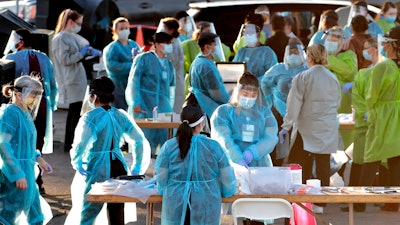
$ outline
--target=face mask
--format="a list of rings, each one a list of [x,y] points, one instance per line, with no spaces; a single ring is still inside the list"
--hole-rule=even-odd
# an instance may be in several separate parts
[[[362,53],[363,53],[363,56],[366,60],[371,61],[372,61],[372,55],[368,53],[368,49],[364,49]]]
[[[77,25],[73,28],[72,28],[71,32],[73,33],[77,33],[81,30],[81,26],[79,25]]]
[[[245,109],[249,109],[254,106],[257,98],[252,98],[241,96],[240,95],[238,103],[241,107]]]
[[[88,104],[91,109],[95,109],[96,108],[95,103],[97,96],[98,95],[94,95],[94,98],[92,102],[89,97],[88,102]]]
[[[206,56],[212,55],[214,59],[215,57],[216,59],[216,54],[215,47],[212,48],[205,54],[202,55],[206,57],[208,57]]]
[[[130,34],[130,30],[126,29],[122,30],[121,30],[117,32],[118,34],[118,39],[124,40],[128,40]]]
[[[14,53],[18,51],[18,48],[15,46],[18,44],[15,44],[15,45],[11,47],[11,51]]]
[[[381,53],[382,56],[387,57],[387,54],[385,50],[383,48],[380,53]]]
[[[244,37],[244,38],[246,42],[249,47],[254,47],[256,46],[258,42],[257,35],[255,34],[247,35],[247,33]]]
[[[289,67],[296,67],[302,64],[302,60],[300,56],[296,54],[293,54],[289,55],[286,59],[286,61]]]
[[[386,17],[385,20],[389,23],[394,23],[396,19],[396,17]]]
[[[166,55],[168,55],[172,53],[173,51],[173,49],[172,44],[164,44],[164,48],[163,53]]]
[[[190,23],[186,23],[184,27],[184,29],[186,32],[187,33],[191,33],[193,29],[192,28],[192,24]]]
[[[334,53],[338,51],[338,42],[336,42],[326,41],[324,45],[327,52],[330,53]]]

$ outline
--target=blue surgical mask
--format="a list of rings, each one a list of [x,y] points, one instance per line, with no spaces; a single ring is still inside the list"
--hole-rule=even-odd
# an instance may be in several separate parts
[[[244,39],[249,47],[255,47],[257,45],[258,41],[258,39],[256,34],[246,34],[244,37]]]
[[[249,109],[255,105],[257,97],[253,98],[248,97],[240,96],[238,102],[238,103],[241,107],[245,109]]]
[[[166,55],[168,55],[172,53],[173,51],[173,49],[172,44],[164,44],[164,48],[163,53]]]
[[[394,23],[396,19],[396,17],[386,17],[385,20],[389,23]]]
[[[363,56],[366,60],[371,61],[372,61],[372,55],[368,53],[368,49],[364,49],[362,53],[363,53]]]
[[[301,65],[303,63],[301,58],[300,55],[294,54],[289,55],[286,59],[287,65],[290,67],[297,67]]]
[[[338,50],[338,42],[326,41],[325,40],[325,45],[324,43],[325,48],[328,53],[336,53]]]
[[[387,57],[387,55],[386,51],[382,48],[381,52],[380,52],[382,56]]]

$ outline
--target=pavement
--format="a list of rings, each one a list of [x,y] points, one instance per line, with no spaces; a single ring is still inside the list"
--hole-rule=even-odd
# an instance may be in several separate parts
[[[63,225],[66,217],[72,207],[70,192],[70,187],[74,175],[74,171],[71,167],[69,153],[63,151],[63,145],[65,130],[65,123],[67,114],[67,110],[59,109],[54,114],[54,154],[44,155],[45,159],[53,166],[54,172],[44,177],[44,185],[46,192],[43,196],[51,206],[53,213],[53,219],[47,224],[52,225]],[[373,204],[367,204],[366,212],[355,212],[354,217],[355,225],[373,225],[396,224],[400,224],[400,212],[381,212],[379,208]],[[348,213],[340,211],[338,204],[328,204],[325,208],[322,216],[333,225],[348,225]],[[129,225],[136,224],[144,225],[146,220],[145,204],[137,203],[137,222],[129,223]],[[161,224],[160,220],[161,214],[161,205],[156,203],[155,210],[155,224]],[[232,225],[233,221],[231,216],[223,216],[221,225]],[[274,224],[284,224],[283,220],[276,220]],[[154,172],[150,168],[148,172],[150,175]],[[319,225],[323,224],[321,221],[317,221]],[[347,168],[347,175],[350,168]]]

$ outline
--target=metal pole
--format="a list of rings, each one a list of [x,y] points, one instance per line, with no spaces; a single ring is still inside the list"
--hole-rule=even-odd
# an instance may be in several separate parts
[[[19,0],[16,0],[16,11],[15,13],[18,17],[19,13]]]

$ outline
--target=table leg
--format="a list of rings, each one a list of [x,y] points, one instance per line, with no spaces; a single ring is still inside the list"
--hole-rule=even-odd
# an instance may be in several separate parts
[[[146,221],[146,225],[154,225],[154,204],[148,202],[147,205]]]
[[[354,225],[354,209],[353,205],[354,205],[353,203],[349,203],[349,225]]]
[[[173,138],[174,129],[172,128],[168,128],[168,133],[167,138],[169,139]]]

